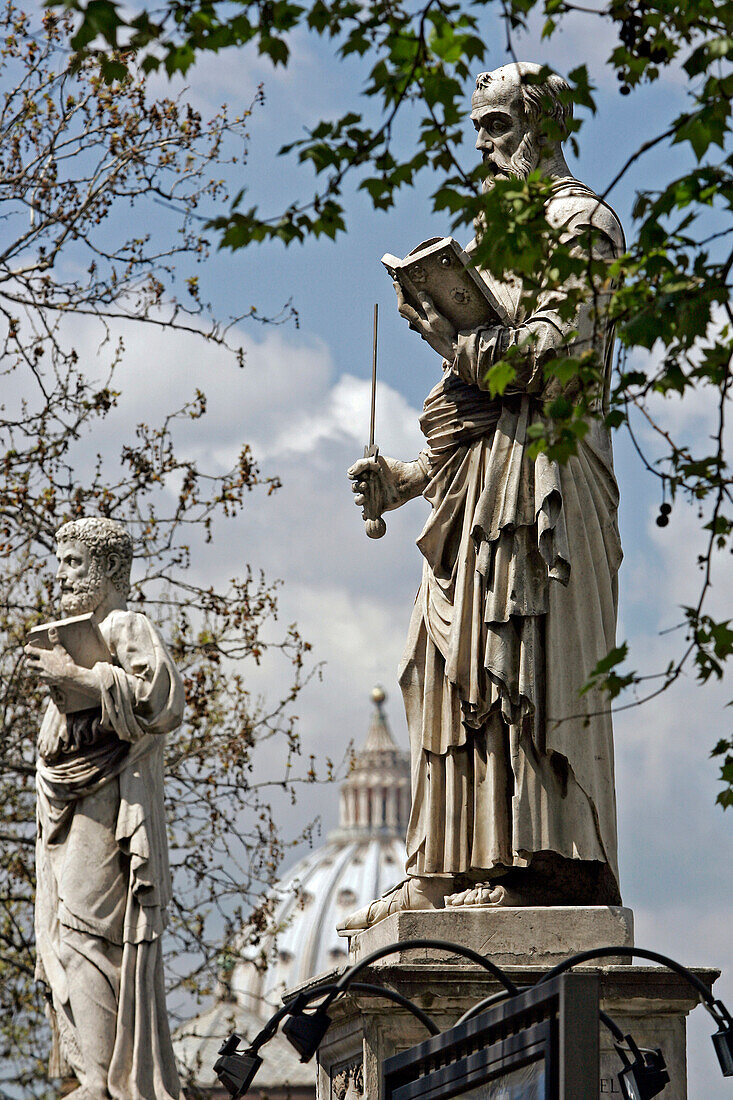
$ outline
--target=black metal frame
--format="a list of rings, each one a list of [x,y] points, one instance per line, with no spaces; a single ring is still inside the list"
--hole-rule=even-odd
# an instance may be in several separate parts
[[[555,1091],[542,1100],[595,1100],[598,1075],[598,1019],[611,1030],[623,1067],[618,1078],[625,1096],[639,1095],[649,1100],[660,1092],[669,1079],[661,1051],[640,1049],[598,1006],[597,976],[568,973],[575,965],[614,956],[639,957],[658,962],[688,980],[719,1029],[711,1038],[724,1076],[733,1078],[733,1018],[726,1007],[694,973],[665,955],[646,949],[611,945],[574,954],[547,973],[531,989],[519,989],[502,968],[470,948],[448,941],[419,938],[382,946],[345,971],[337,981],[322,982],[299,994],[273,1014],[248,1047],[239,1049],[245,1041],[236,1032],[223,1042],[213,1070],[234,1100],[246,1095],[262,1061],[258,1051],[271,1039],[283,1021],[283,1032],[304,1063],[313,1057],[332,1022],[325,1009],[351,989],[392,1000],[412,1012],[435,1037],[397,1058],[407,1058],[422,1050],[443,1050],[439,1043],[447,1036],[466,1036],[500,1021],[516,1020],[523,1011],[531,1013],[521,1025],[527,1036],[526,1054],[540,1032],[531,1037],[529,1031],[537,1022],[537,1005],[550,1005],[557,998],[554,1024],[549,1013],[550,1046],[557,1046],[556,1054],[545,1052]],[[502,991],[478,1002],[447,1032],[436,1036],[437,1025],[426,1013],[397,991],[355,980],[369,964],[400,950],[419,947],[447,950],[473,962],[489,972],[503,987]],[[446,1084],[435,1078],[434,1100],[467,1092],[459,1082],[460,1066]],[[499,1043],[506,1061],[518,1046],[507,1032],[502,1039],[497,1031],[488,1045]],[[473,1081],[474,1062],[463,1072]],[[423,1090],[414,1095],[431,1100]],[[589,1091],[591,1076],[595,1077],[593,1091]],[[320,1001],[309,1013],[307,1006]]]
[[[542,1092],[536,1100],[559,1100],[556,1059],[551,1035],[552,1025],[548,1020],[528,1028],[519,1034],[483,1047],[466,1056],[425,1074],[417,1067],[419,1075],[401,1086],[390,1085],[385,1079],[388,1100],[441,1100],[471,1093],[483,1086],[505,1080],[507,1075],[530,1065],[541,1067],[543,1078]]]
[[[597,1100],[599,1073],[599,1041],[598,1028],[599,982],[596,974],[566,974],[544,984],[526,990],[385,1061],[383,1065],[383,1100],[449,1100],[487,1083],[496,1082],[520,1067],[539,1062],[544,1065],[544,1092],[540,1100]]]

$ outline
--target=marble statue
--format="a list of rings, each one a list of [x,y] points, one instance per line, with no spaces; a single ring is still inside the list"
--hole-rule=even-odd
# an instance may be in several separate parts
[[[618,495],[608,431],[596,420],[567,464],[529,456],[527,432],[556,381],[546,381],[542,367],[553,355],[592,350],[610,378],[614,330],[605,313],[609,287],[594,287],[574,317],[562,318],[549,295],[527,316],[516,277],[504,282],[484,273],[510,322],[457,333],[425,294],[415,309],[396,280],[399,312],[443,360],[441,378],[428,395],[420,422],[427,444],[415,461],[366,456],[349,469],[356,504],[372,519],[422,494],[432,509],[418,542],[425,562],[400,672],[411,745],[413,806],[407,832],[406,879],[395,890],[349,918],[340,928],[345,934],[367,927],[394,911],[472,905],[619,904],[612,726],[607,700],[597,692],[579,693],[591,669],[615,644],[618,568],[622,557],[617,524]],[[539,65],[514,64],[477,76],[471,114],[489,189],[500,178],[524,178],[536,168],[553,181],[546,215],[579,254],[586,255],[590,238],[595,257],[613,258],[625,248],[622,230],[613,210],[570,173],[560,144],[543,136],[542,121],[546,111],[563,127],[567,117],[561,76],[551,75],[541,85],[522,78],[540,72]],[[501,398],[491,399],[484,377],[510,345],[523,345],[517,379]]]
[[[36,925],[38,978],[48,986],[56,1052],[50,1069],[55,1076],[73,1071],[81,1086],[72,1094],[82,1100],[177,1100],[181,1094],[166,1015],[161,942],[171,890],[163,796],[164,735],[181,725],[184,700],[182,680],[159,633],[145,615],[127,609],[133,540],[121,524],[104,518],[85,518],[66,523],[56,532],[61,609],[65,616],[97,624],[109,658],[89,668],[80,666],[59,642],[66,619],[50,630],[51,648],[26,646],[28,668],[52,690],[38,740],[37,787],[37,862]],[[71,692],[86,698],[86,706],[64,714],[59,707]]]

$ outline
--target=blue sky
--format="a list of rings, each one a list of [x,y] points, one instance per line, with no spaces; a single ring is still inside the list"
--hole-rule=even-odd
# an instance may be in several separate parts
[[[359,455],[368,434],[372,307],[381,306],[377,439],[384,453],[413,458],[420,446],[417,418],[423,399],[436,380],[440,361],[397,316],[391,284],[379,261],[384,251],[403,254],[424,238],[450,232],[448,223],[431,213],[429,179],[388,213],[374,214],[364,196],[346,190],[350,232],[337,240],[283,248],[277,245],[212,255],[201,273],[202,288],[220,314],[239,313],[253,303],[264,313],[291,298],[300,315],[300,328],[246,329],[247,367],[238,373],[223,356],[195,341],[128,332],[123,402],[104,430],[109,447],[155,406],[202,388],[209,396],[209,415],[189,428],[182,445],[213,468],[223,468],[249,440],[266,473],[279,473],[284,489],[246,510],[212,547],[199,547],[193,568],[203,578],[226,579],[246,561],[283,580],[281,620],[297,620],[324,669],[297,704],[306,751],[340,758],[348,741],[365,737],[373,683],[385,685],[394,735],[406,745],[406,732],[395,672],[421,571],[415,543],[428,507],[420,500],[387,517],[388,535],[378,543],[366,539],[344,472]],[[690,674],[659,700],[619,715],[616,725],[621,876],[624,901],[636,911],[637,943],[670,952],[688,964],[719,966],[726,972],[719,991],[733,1001],[731,816],[714,807],[716,766],[707,758],[709,749],[729,728],[725,687],[698,688]],[[322,117],[336,117],[353,104],[365,74],[357,62],[339,63],[324,43],[299,35],[288,71],[277,71],[245,51],[202,60],[187,78],[191,100],[206,113],[227,100],[236,109],[248,105],[260,80],[265,82],[266,103],[252,117],[249,157],[241,180],[249,189],[246,202],[263,201],[265,210],[312,188],[311,172],[274,153]],[[615,440],[624,548],[619,636],[631,640],[633,665],[649,672],[664,666],[677,635],[659,635],[678,621],[677,606],[695,599],[695,512],[680,501],[663,532],[654,523],[660,499],[657,484],[643,472],[625,436]],[[603,63],[612,46],[606,27],[580,16],[556,39],[540,44],[536,34],[516,43],[521,58],[548,62],[563,73],[585,60],[598,86],[598,112],[580,131],[581,159],[570,166],[588,184],[602,191],[627,156],[685,102],[686,82],[675,72],[656,87],[623,98]],[[690,1062],[690,1100],[716,1100],[729,1094],[715,1066],[706,1017],[700,1008],[693,1016]],[[609,198],[628,230],[634,193],[683,165],[684,151],[663,149],[643,160]],[[710,411],[704,395],[686,404],[667,404],[663,413],[684,438],[699,438],[710,431]],[[324,831],[336,824],[337,794],[307,788],[292,815],[293,827],[320,813]],[[505,64],[504,34],[495,22],[481,27],[490,48],[485,68]],[[731,571],[728,558],[717,566],[714,598],[721,615],[730,603]],[[276,663],[265,662],[251,690],[276,693],[283,672]],[[94,334],[81,327],[78,332],[91,364],[95,351]],[[472,127],[467,122],[463,159],[471,163]]]

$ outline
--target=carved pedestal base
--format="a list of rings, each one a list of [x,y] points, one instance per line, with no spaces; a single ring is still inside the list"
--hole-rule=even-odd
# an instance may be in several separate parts
[[[376,948],[407,938],[436,938],[463,944],[491,958],[506,970],[518,986],[533,984],[564,956],[596,946],[633,944],[632,912],[618,907],[558,907],[549,909],[496,909],[396,914],[351,940],[351,962],[357,961]],[[383,1060],[424,1040],[428,1034],[418,1020],[392,1002],[355,993],[328,1009],[333,1021],[318,1051],[317,1100],[381,1100],[381,1065]],[[686,1063],[686,1017],[698,1000],[685,980],[665,969],[621,963],[587,967],[599,974],[603,1009],[642,1047],[662,1047],[671,1080],[662,1094],[664,1100],[687,1100]],[[442,1029],[450,1028],[471,1005],[501,988],[489,973],[449,953],[419,949],[385,957],[364,971],[359,979],[398,990],[430,1015]],[[621,1095],[617,1077],[621,1064],[607,1029],[601,1027],[601,1074],[598,1097]],[[696,971],[709,986],[718,976],[717,970]]]

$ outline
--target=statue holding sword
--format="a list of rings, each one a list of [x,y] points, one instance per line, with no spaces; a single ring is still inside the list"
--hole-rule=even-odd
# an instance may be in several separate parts
[[[547,378],[543,367],[553,356],[592,351],[609,378],[614,328],[604,313],[609,289],[594,287],[572,318],[563,317],[551,300],[540,300],[530,316],[523,311],[521,286],[482,274],[505,309],[505,321],[458,330],[424,290],[409,294],[399,272],[395,281],[399,312],[442,359],[442,375],[427,397],[420,422],[427,445],[411,462],[383,456],[373,447],[348,470],[357,503],[369,523],[421,494],[432,508],[418,541],[424,569],[399,672],[410,736],[413,805],[406,838],[406,878],[395,889],[347,919],[339,930],[350,936],[395,911],[459,906],[595,905],[620,903],[611,717],[607,701],[595,691],[579,694],[593,666],[615,646],[618,568],[622,558],[616,517],[618,497],[608,432],[598,419],[565,465],[529,454],[529,430],[556,380]],[[477,77],[471,114],[490,189],[499,178],[525,178],[536,168],[553,181],[546,217],[561,226],[570,247],[587,256],[591,228],[593,257],[609,259],[624,250],[623,232],[613,211],[569,172],[560,142],[546,138],[542,123],[549,114],[562,128],[567,120],[566,83],[553,73],[538,84],[539,65],[513,64]],[[485,375],[511,345],[522,348],[515,381],[500,398],[490,396]]]

